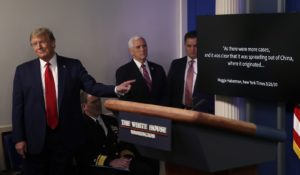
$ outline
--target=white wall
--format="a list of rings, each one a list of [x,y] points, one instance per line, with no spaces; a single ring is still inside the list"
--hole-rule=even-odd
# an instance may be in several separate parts
[[[129,60],[127,48],[127,42],[130,37],[134,35],[141,35],[145,37],[148,43],[149,55],[149,59],[164,66],[166,73],[172,59],[179,57],[181,46],[179,38],[182,30],[180,12],[180,6],[184,0],[50,0],[0,0],[0,83],[0,126],[11,124],[12,82],[16,65],[29,60],[35,57],[33,52],[29,44],[29,33],[35,28],[42,26],[49,27],[53,31],[57,41],[57,53],[65,56],[79,58],[83,63],[88,71],[99,81],[106,83],[113,84],[115,81],[114,75],[117,68]]]

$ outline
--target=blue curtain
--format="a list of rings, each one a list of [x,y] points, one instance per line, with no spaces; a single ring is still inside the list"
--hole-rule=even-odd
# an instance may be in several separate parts
[[[197,25],[196,20],[197,22],[197,16],[202,15],[215,15],[215,1],[213,0],[188,0],[188,31],[195,30],[196,30]]]
[[[298,0],[286,0],[286,12],[300,12],[300,1]]]

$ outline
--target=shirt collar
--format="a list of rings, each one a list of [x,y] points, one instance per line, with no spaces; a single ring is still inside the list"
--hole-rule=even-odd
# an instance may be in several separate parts
[[[55,53],[54,56],[50,59],[49,63],[54,67],[58,66],[57,65],[57,56]],[[40,61],[41,66],[44,67],[45,67],[45,66],[47,62],[41,59],[39,59]]]
[[[94,117],[90,116],[87,117],[90,117],[95,123],[98,119],[99,121],[99,119],[101,116]]]
[[[141,63],[138,61],[134,59],[133,60],[139,69],[141,68],[142,63]],[[147,59],[143,64],[147,67],[149,67],[148,64]]]
[[[193,63],[197,63],[198,58],[197,60],[197,58],[193,59],[188,56],[187,57],[187,62],[190,62],[192,60],[195,62]]]
[[[89,116],[87,117],[90,117],[95,123],[97,119],[97,118]]]

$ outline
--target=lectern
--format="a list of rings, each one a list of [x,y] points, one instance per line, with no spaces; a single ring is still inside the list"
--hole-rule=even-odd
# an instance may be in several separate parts
[[[206,113],[182,109],[140,103],[109,99],[105,101],[104,106],[110,110],[119,112],[119,115],[137,115],[141,117],[152,117],[163,118],[172,120],[172,143],[170,151],[161,150],[144,146],[138,146],[138,149],[144,156],[166,161],[166,175],[175,175],[179,174],[190,175],[253,175],[257,174],[256,169],[256,165],[267,161],[275,160],[277,153],[277,144],[285,139],[286,136],[284,131],[274,129],[256,125],[252,123],[230,119]]]

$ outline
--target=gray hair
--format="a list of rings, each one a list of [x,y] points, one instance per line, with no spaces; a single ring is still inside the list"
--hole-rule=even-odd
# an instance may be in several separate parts
[[[52,31],[50,29],[43,27],[35,29],[31,32],[30,37],[30,42],[33,36],[43,36],[43,35],[47,36],[50,40],[51,41],[55,41],[55,38]]]
[[[133,42],[134,40],[143,39],[145,41],[146,41],[143,37],[139,36],[134,36],[130,38],[128,42],[128,48],[132,48],[133,46]]]

